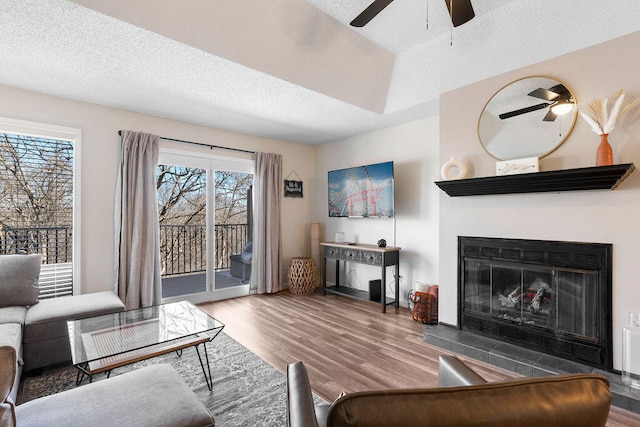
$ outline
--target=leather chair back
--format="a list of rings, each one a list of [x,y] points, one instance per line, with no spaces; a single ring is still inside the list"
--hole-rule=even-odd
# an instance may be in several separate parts
[[[579,374],[532,378],[458,387],[357,392],[348,394],[334,402],[329,411],[327,425],[332,427],[365,426],[413,427],[418,426],[459,427],[466,426],[525,427],[558,426],[566,427],[605,426],[612,398],[608,381],[603,375]]]

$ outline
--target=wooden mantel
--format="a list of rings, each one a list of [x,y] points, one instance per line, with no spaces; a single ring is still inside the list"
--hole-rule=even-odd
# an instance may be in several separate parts
[[[521,193],[554,192],[614,189],[636,169],[633,163],[607,166],[592,167],[523,174],[485,177],[466,179],[442,181],[434,182],[438,187],[452,197],[480,195],[514,194]]]

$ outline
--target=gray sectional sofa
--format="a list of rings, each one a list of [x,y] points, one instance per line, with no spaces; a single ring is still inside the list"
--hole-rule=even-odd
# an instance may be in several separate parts
[[[39,425],[57,426],[82,425],[193,425],[204,426],[213,425],[213,418],[171,366],[152,366],[104,381],[98,382],[15,406],[22,371],[29,371],[55,364],[71,361],[66,320],[124,311],[124,305],[114,292],[106,292],[39,300],[38,281],[42,257],[35,255],[0,255],[0,427]]]

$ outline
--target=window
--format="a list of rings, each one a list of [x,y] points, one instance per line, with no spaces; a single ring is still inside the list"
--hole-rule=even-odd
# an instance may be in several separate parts
[[[157,188],[160,231],[160,250],[162,277],[162,291],[163,301],[186,298],[194,302],[235,297],[247,294],[251,263],[251,189],[253,177],[253,161],[191,153],[187,155],[167,150],[161,150],[157,174]]]
[[[74,241],[79,240],[75,232],[78,222],[74,220],[75,186],[77,178],[74,173],[80,132],[75,130],[4,119],[0,119],[0,254],[26,254],[41,253],[42,265],[39,283],[41,299],[73,294],[77,260]]]

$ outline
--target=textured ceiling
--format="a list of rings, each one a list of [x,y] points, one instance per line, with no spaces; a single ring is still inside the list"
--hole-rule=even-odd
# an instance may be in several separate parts
[[[81,0],[0,0],[0,84],[229,130],[307,144],[327,142],[437,114],[439,94],[484,79],[640,30],[640,2],[636,0],[472,0],[477,17],[452,31],[444,0],[396,0],[361,30],[347,25],[372,0]]]

